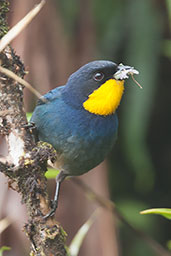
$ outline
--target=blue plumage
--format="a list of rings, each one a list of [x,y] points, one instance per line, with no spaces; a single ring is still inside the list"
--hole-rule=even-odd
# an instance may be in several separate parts
[[[98,116],[90,113],[82,108],[75,108],[64,102],[63,97],[64,87],[59,87],[47,93],[44,97],[49,101],[43,102],[37,106],[33,114],[31,121],[35,123],[39,133],[39,139],[51,143],[56,150],[59,156],[58,163],[59,168],[69,175],[80,175],[88,171],[96,166],[103,161],[108,152],[110,151],[115,141],[118,124],[117,116],[115,114],[108,116]]]
[[[109,79],[114,79],[114,75],[117,71],[118,67],[115,63],[108,61],[96,61],[87,64],[71,75],[66,85],[52,90],[43,96],[46,101],[40,99],[34,111],[31,122],[35,123],[38,133],[39,139],[47,142],[53,145],[57,152],[57,163],[56,165],[61,171],[57,178],[57,185],[52,210],[46,217],[52,216],[56,210],[58,197],[59,185],[67,175],[71,176],[80,175],[88,171],[96,166],[103,161],[106,156],[111,149],[115,141],[117,133],[118,123],[117,117],[115,113],[106,116],[94,114],[84,109],[83,104],[88,98],[90,94],[96,90]]]

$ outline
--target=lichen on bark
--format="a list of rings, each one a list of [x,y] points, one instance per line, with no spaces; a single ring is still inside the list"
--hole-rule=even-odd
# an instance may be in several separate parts
[[[0,0],[0,38],[1,38],[7,33],[8,29],[7,21],[6,16],[7,13],[9,9],[9,5],[8,1],[2,0]]]
[[[42,218],[50,211],[50,206],[47,191],[47,181],[44,175],[47,169],[47,160],[51,158],[52,162],[56,157],[56,153],[52,146],[46,143],[36,143],[32,131],[27,126],[27,121],[23,101],[23,86],[12,79],[1,73],[0,74],[0,171],[9,177],[9,186],[21,194],[21,201],[26,205],[28,217],[28,222],[25,226],[25,231],[31,243],[31,251],[30,255],[52,255],[59,255],[63,256],[68,254],[65,247],[65,240],[66,236],[61,227],[53,217],[46,219]],[[12,71],[19,76],[23,78],[25,74],[24,64],[9,45],[0,54],[0,65]],[[2,37],[7,31],[6,14],[8,10],[8,2],[0,0],[0,36]]]

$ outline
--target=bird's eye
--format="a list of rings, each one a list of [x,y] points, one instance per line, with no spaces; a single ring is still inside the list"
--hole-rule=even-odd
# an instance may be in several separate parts
[[[101,72],[97,72],[93,77],[94,80],[96,81],[100,81],[104,78],[104,74]]]

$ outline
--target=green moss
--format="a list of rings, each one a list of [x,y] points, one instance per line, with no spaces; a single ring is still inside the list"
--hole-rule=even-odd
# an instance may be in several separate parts
[[[9,5],[8,1],[4,0],[0,0],[0,38],[2,38],[8,31],[7,19],[7,15],[6,15],[9,10]]]
[[[51,150],[52,150],[53,153],[56,153],[56,151],[51,144],[47,143],[48,142],[39,141],[37,145],[39,146],[37,147],[45,148],[46,149],[47,148]]]
[[[61,234],[64,240],[64,242],[65,242],[67,235],[67,234],[61,226],[60,228]]]
[[[31,250],[30,256],[35,256],[35,253],[32,251]]]
[[[25,166],[30,165],[34,163],[34,160],[28,159],[29,158],[25,159],[24,164]]]

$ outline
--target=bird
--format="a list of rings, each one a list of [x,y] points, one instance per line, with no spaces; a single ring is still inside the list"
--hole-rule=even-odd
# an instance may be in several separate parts
[[[32,115],[31,122],[35,125],[38,135],[39,140],[50,143],[56,151],[57,159],[53,165],[61,171],[56,178],[56,189],[50,212],[44,217],[47,218],[54,215],[57,208],[60,185],[67,176],[78,176],[86,173],[101,163],[112,149],[117,138],[118,122],[116,111],[123,96],[125,79],[129,78],[129,76],[140,73],[132,67],[121,64],[118,65],[112,61],[104,60],[97,60],[88,63],[81,67],[69,77],[65,85],[56,88],[51,90],[39,99]]]

